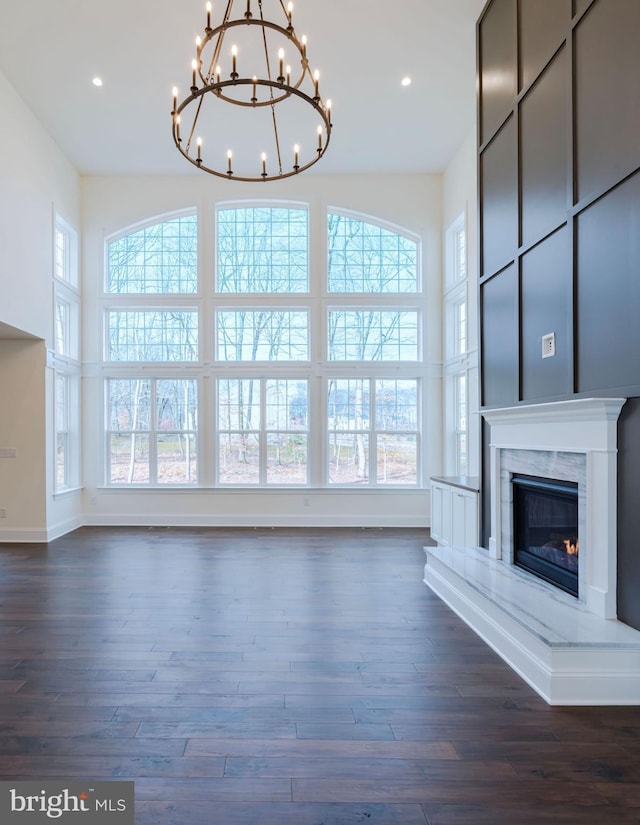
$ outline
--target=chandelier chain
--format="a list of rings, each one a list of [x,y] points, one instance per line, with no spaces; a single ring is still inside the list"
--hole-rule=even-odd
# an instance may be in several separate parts
[[[271,112],[274,131],[274,135],[279,173],[282,174],[282,164],[279,135],[275,110],[273,87],[269,87],[269,92],[271,103]],[[270,82],[272,80],[270,62],[266,37],[266,30],[263,25],[262,32],[263,43],[264,47],[267,71],[267,76]],[[258,3],[261,21],[264,22],[262,0],[258,0]],[[281,5],[284,6],[281,0]]]

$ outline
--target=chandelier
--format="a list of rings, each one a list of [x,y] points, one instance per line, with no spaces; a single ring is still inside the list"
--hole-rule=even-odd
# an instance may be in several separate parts
[[[322,158],[329,144],[332,129],[330,100],[323,101],[319,89],[320,72],[311,70],[307,54],[307,37],[298,38],[293,25],[293,4],[277,0],[228,0],[221,24],[212,27],[212,3],[207,3],[204,36],[196,38],[196,55],[192,62],[190,93],[179,103],[177,87],[173,88],[172,126],[175,145],[184,157],[198,168],[216,176],[241,181],[270,181],[288,178],[306,170]],[[270,2],[281,23],[267,19],[263,7]],[[233,16],[234,4],[245,9]]]

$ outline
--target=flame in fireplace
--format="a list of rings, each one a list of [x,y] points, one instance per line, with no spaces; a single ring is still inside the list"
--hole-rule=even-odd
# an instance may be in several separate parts
[[[579,543],[577,537],[573,538],[567,538],[563,540],[564,545],[566,551],[568,555],[577,556],[579,555]]]

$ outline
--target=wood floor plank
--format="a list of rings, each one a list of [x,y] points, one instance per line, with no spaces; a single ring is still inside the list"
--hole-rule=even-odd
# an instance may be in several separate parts
[[[595,825],[640,823],[640,708],[550,708],[423,584],[425,530],[192,528],[93,528],[80,529],[45,547],[0,545],[0,779],[127,779],[136,782],[136,825],[465,825]]]

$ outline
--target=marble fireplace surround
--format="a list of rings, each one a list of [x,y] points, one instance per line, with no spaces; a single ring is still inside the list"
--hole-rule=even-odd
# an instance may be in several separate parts
[[[511,475],[517,472],[579,483],[579,521],[578,530],[581,550],[579,558],[579,599],[590,611],[604,618],[616,618],[617,523],[617,420],[626,399],[577,399],[570,401],[487,411],[482,414],[491,427],[491,533],[489,548],[492,558],[513,562],[512,511]]]
[[[592,398],[483,411],[482,415],[490,425],[491,527],[489,548],[426,547],[425,582],[549,703],[555,705],[640,704],[640,633],[616,619],[617,531],[617,420],[626,399]],[[579,504],[579,599],[514,566],[511,520],[512,487],[510,478],[514,472],[578,482]]]

